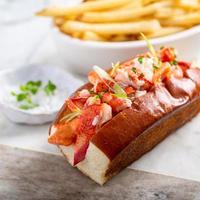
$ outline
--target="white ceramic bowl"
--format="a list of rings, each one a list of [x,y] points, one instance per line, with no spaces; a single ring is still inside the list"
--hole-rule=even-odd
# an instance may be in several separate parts
[[[82,85],[82,81],[76,79],[59,67],[47,65],[31,65],[27,66],[23,66],[15,69],[6,70],[0,72],[0,109],[3,114],[12,121],[17,123],[34,124],[41,124],[52,121],[55,117],[56,114],[62,105],[65,99],[78,87]],[[36,112],[32,112],[31,110],[23,110],[19,108],[12,104],[11,98],[11,90],[18,88],[18,86],[25,83],[31,80],[41,80],[42,82],[46,82],[49,80],[56,84],[57,88],[55,95],[51,98],[57,98],[56,102],[43,106],[49,109],[43,109]]]
[[[146,43],[143,41],[116,42],[103,42],[83,41],[73,38],[62,33],[54,27],[52,34],[53,34],[53,38],[58,49],[59,53],[63,60],[71,70],[77,73],[81,74],[85,74],[91,69],[93,65],[98,65],[106,69],[110,66],[112,62],[123,61],[129,59],[135,55],[147,51]],[[175,47],[179,53],[179,57],[185,60],[191,61],[196,60],[200,58],[200,47],[199,49],[200,41],[200,26],[197,26],[190,29],[171,35],[164,37],[152,39],[153,44],[157,49],[161,46],[168,46]]]

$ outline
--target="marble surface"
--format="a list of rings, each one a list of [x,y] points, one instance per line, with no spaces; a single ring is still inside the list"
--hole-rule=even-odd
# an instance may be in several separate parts
[[[27,20],[14,23],[0,23],[0,70],[11,68],[34,63],[45,64],[51,64],[64,68],[67,66],[63,63],[58,54],[51,35],[51,28],[50,21],[46,19],[37,18],[33,16]],[[199,124],[200,116],[198,116],[185,126],[169,137],[152,151],[147,154],[138,161],[133,164],[130,168],[137,169],[179,177],[196,180],[200,181],[200,122]],[[33,126],[21,125],[12,123],[3,116],[0,111],[0,144],[4,144],[21,148],[52,153],[59,153],[56,147],[47,143],[47,137],[49,124],[38,126]],[[73,74],[74,80],[80,79],[83,80],[85,79]],[[57,164],[52,161],[50,165],[58,165]],[[71,170],[66,167],[66,170]],[[48,156],[49,159],[52,156]]]
[[[200,114],[199,114],[189,122],[170,135],[162,142],[158,145],[150,152],[146,154],[140,159],[132,164],[130,167],[132,169],[137,169],[157,173],[173,176],[189,179],[193,180],[200,181],[200,122]]]
[[[98,185],[75,169],[69,166],[64,158],[60,156],[18,149],[0,145],[0,168],[1,166],[0,175],[0,199],[5,200],[53,200],[57,199],[76,200],[115,200],[113,199],[122,200],[200,200],[200,183],[192,181],[159,175],[133,170],[127,169],[118,175],[116,176],[102,187]]]

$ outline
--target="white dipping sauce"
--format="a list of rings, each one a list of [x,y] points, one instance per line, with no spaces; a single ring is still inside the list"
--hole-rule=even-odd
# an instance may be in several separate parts
[[[51,95],[47,96],[45,92],[41,89],[34,95],[31,96],[32,101],[35,105],[36,104],[40,105],[34,108],[28,109],[27,110],[19,108],[19,106],[27,103],[17,102],[16,97],[11,95],[12,90],[13,91],[18,94],[19,93],[21,92],[18,86],[15,87],[6,87],[5,97],[3,99],[4,103],[7,104],[16,109],[20,109],[22,111],[32,114],[38,114],[42,113],[46,114],[59,110],[62,105],[63,105],[64,101],[66,98],[66,93],[65,93],[57,87],[53,95]]]

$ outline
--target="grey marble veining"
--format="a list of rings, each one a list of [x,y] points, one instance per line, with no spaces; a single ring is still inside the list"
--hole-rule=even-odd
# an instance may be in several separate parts
[[[121,200],[200,200],[200,183],[161,175],[127,169],[115,177],[109,182],[103,186],[98,185],[67,164],[64,158],[60,156],[19,149],[1,145],[0,150],[0,200],[56,200],[60,199],[71,200]]]

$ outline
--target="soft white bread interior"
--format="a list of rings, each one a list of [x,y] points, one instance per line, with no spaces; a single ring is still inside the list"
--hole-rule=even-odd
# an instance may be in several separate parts
[[[110,163],[110,161],[108,157],[99,149],[92,143],[90,142],[85,159],[76,165],[77,168],[86,175],[88,176],[96,182],[102,185],[106,182],[108,178],[105,175]],[[73,151],[73,147],[72,145],[67,147],[65,146],[59,146],[59,147],[64,155],[65,155],[71,165],[72,165],[73,161],[74,154]]]

